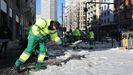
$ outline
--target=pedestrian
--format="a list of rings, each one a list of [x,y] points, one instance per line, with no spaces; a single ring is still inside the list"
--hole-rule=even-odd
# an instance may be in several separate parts
[[[10,36],[10,30],[6,23],[0,27],[0,30],[1,34],[0,32],[1,36],[0,39],[2,44],[0,49],[0,53],[4,53],[2,54],[6,55],[7,49],[8,44]]]
[[[94,39],[95,35],[92,29],[90,29],[89,32],[89,39],[90,49],[93,49],[94,45]]]
[[[16,60],[15,64],[14,68],[15,66],[15,70],[17,70],[17,72],[20,72],[20,67],[23,63],[27,62],[26,61],[30,56],[33,51],[33,48],[36,43],[36,41],[39,45],[39,53],[37,61],[35,66],[36,70],[39,70],[41,67],[43,63],[44,57],[45,59],[46,51],[46,47],[45,43],[46,45],[45,41],[46,41],[45,37],[46,35],[50,35],[51,40],[56,44],[58,45],[62,44],[62,42],[59,36],[58,35],[57,30],[59,29],[60,23],[57,21],[52,20],[48,19],[38,18],[40,19],[37,19],[35,24],[33,24],[28,35],[28,41],[27,48],[25,48],[25,49],[21,55],[20,55],[19,59]]]

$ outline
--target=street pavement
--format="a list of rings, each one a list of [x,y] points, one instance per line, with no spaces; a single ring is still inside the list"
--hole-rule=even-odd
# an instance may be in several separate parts
[[[7,51],[4,55],[4,53],[0,53],[0,69],[12,66],[13,65],[15,61],[19,56],[22,51],[22,49],[20,49],[20,47],[18,43],[18,41],[9,41],[7,49]]]
[[[47,46],[48,50],[48,54],[50,57],[59,58],[63,58],[64,60],[64,56],[67,59],[67,57],[68,57],[73,54],[76,55],[81,53],[81,55],[85,55],[85,58],[79,59],[81,60],[71,59],[67,60],[68,61],[65,64],[61,62],[62,66],[50,65],[48,65],[47,69],[39,71],[32,71],[31,70],[30,75],[43,75],[41,74],[50,75],[133,75],[132,68],[133,70],[133,65],[132,67],[133,62],[132,58],[133,56],[133,52],[131,48],[131,50],[127,50],[123,48],[119,48],[116,42],[113,47],[112,47],[110,43],[107,43],[95,42],[95,46],[94,49],[90,50],[89,47],[88,43],[81,43],[77,46],[79,47],[78,49],[74,49],[69,47],[64,47],[64,48],[59,46],[55,46],[48,44]],[[6,55],[1,55],[0,58],[0,72],[2,73],[5,69],[14,65],[16,58],[17,60],[20,54],[21,54],[23,50],[20,47],[17,41],[10,41],[9,44],[8,48],[7,53]],[[73,58],[72,56],[71,58]],[[67,55],[68,53],[68,56]]]
[[[61,66],[55,65],[49,65],[48,64],[47,69],[42,69],[39,71],[30,71],[30,75],[133,75],[133,70],[132,72],[133,66],[133,57],[132,59],[133,55],[133,50],[126,50],[122,48],[123,49],[119,48],[96,48],[98,49],[90,50],[92,51],[88,50],[81,49],[77,51],[71,50],[65,52],[66,54],[64,56],[56,57],[59,58],[67,59],[67,57],[73,56],[78,54],[80,55],[84,55],[85,57],[86,58],[76,59],[69,59],[70,60],[65,63],[63,62],[60,64],[62,64]]]
[[[0,69],[3,68],[9,67],[14,65],[16,59],[18,59],[20,55],[23,51],[21,47],[22,46],[20,46],[18,41],[11,41],[8,43],[8,47],[7,52],[6,54],[1,53],[0,56],[0,62],[1,66],[0,64]],[[58,46],[56,46],[52,44],[51,43],[50,41],[48,44],[47,42],[48,55],[51,57],[55,57],[60,56],[65,54],[63,53],[69,50],[73,50],[72,49],[71,47],[63,47],[65,48]],[[81,43],[77,46],[79,47],[77,50],[85,49],[89,51],[100,50],[102,49],[101,48],[107,49],[108,48],[112,48],[110,43],[106,43],[102,44],[99,42],[95,42],[95,48],[93,50],[89,50],[89,46],[88,43],[83,43],[85,42]],[[98,49],[99,47],[100,49]]]

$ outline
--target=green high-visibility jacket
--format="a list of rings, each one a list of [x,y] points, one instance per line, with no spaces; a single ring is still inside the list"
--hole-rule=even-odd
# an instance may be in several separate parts
[[[73,32],[72,35],[80,37],[81,35],[80,30],[76,28]]]
[[[40,34],[44,36],[48,35],[49,34],[51,38],[51,40],[55,41],[56,43],[59,39],[60,41],[60,39],[57,33],[57,30],[49,30],[48,27],[50,24],[51,20],[49,19],[45,19],[47,20],[40,18],[38,19],[37,19],[35,24],[33,25],[31,29],[33,34],[36,35],[40,35]]]
[[[91,31],[89,33],[89,38],[95,39],[94,38],[94,33],[95,32]]]

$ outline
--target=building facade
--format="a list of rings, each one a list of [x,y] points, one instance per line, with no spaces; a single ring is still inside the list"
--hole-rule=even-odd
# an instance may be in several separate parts
[[[101,5],[92,3],[86,5],[86,2],[90,2],[93,0],[65,0],[67,1],[65,5],[66,5],[65,8],[64,16],[64,20],[66,20],[65,23],[68,30],[72,29],[72,30],[76,28],[77,27],[81,28],[79,29],[85,32],[89,30],[89,28],[94,28],[98,33],[99,19],[100,14],[99,7]],[[84,10],[84,9],[86,6],[88,10],[86,13]],[[92,2],[99,2],[99,0],[95,0]],[[87,23],[86,25],[86,21],[87,19]]]
[[[88,11],[87,12],[87,22],[88,20],[87,24],[88,22],[88,27],[86,28],[90,28],[96,26],[98,24],[95,22],[100,22],[98,21],[100,13],[99,9],[100,5],[98,4],[92,3],[88,3],[90,4],[87,4]],[[99,2],[99,0],[89,0],[86,2]]]
[[[95,34],[95,38],[97,39],[99,35],[99,31],[100,23],[99,25],[100,11],[100,4],[99,3],[95,3],[95,2],[99,2],[99,0],[86,0],[85,5],[84,11],[85,15],[85,29],[87,34],[90,28],[92,28],[94,30]]]
[[[79,10],[79,5],[78,0],[69,0],[69,14],[70,18],[69,16],[70,22],[70,26],[72,30],[76,28],[78,25],[78,20],[79,14],[78,16]]]
[[[25,37],[26,30],[28,26],[28,24],[30,24],[34,23],[35,19],[36,12],[35,5],[36,1],[34,0],[0,0],[0,17],[1,15],[0,20],[0,26],[5,25],[9,27],[11,31],[11,37],[10,39],[14,40],[19,39]]]
[[[133,0],[115,0],[115,4],[114,2],[115,6],[115,22],[116,22],[118,26],[118,30],[121,31],[128,31],[133,30]]]
[[[101,4],[100,7],[101,8],[100,11],[100,17],[101,23],[100,21],[101,25],[105,26],[106,25],[110,25],[110,23],[114,22],[114,4]],[[101,0],[101,2],[106,3],[114,3],[114,0]]]
[[[71,28],[70,22],[70,18],[69,14],[70,14],[69,4],[69,0],[65,0],[65,2],[64,7],[66,7],[62,9],[65,9],[62,11],[64,11],[63,15],[64,21],[63,20],[64,24],[63,22],[64,28],[65,26],[68,32]]]
[[[99,19],[100,23],[98,24],[102,25],[100,27],[101,36],[104,37],[108,36],[112,37],[112,34],[113,36],[116,31],[117,26],[115,22],[114,21],[114,3],[113,5],[114,1],[115,0],[100,0],[100,2],[105,3],[107,4],[100,4],[100,18]],[[112,4],[109,4],[110,3]]]
[[[71,28],[72,30],[75,29],[77,27],[81,28],[79,29],[82,30],[84,31],[85,29],[85,20],[84,16],[85,18],[84,9],[83,11],[85,4],[83,3],[87,0],[67,0],[65,1],[64,16],[64,24],[67,29],[68,32]]]
[[[85,21],[85,16],[84,9],[86,0],[79,0],[79,26],[82,31],[85,31],[85,24],[86,26]]]
[[[57,0],[41,0],[41,5],[40,16],[44,18],[49,19],[57,20]]]

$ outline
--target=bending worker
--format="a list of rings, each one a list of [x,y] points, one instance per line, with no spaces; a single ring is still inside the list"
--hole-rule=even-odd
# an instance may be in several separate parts
[[[72,33],[74,41],[74,42],[80,40],[81,36],[81,32],[78,26]]]
[[[62,42],[57,33],[58,28],[59,30],[60,23],[57,21],[55,21],[47,19],[46,20],[41,18],[37,19],[36,23],[33,25],[32,26],[28,35],[28,41],[27,48],[25,48],[24,52],[20,55],[19,59],[16,60],[15,65],[17,71],[19,72],[20,71],[20,67],[23,63],[27,62],[26,61],[30,56],[33,50],[33,48],[36,42],[38,42],[39,46],[39,52],[38,59],[35,66],[37,70],[38,68],[38,70],[40,69],[42,64],[43,64],[43,61],[45,57],[46,52],[46,48],[45,45],[46,47],[45,43],[46,45],[45,41],[46,41],[45,37],[46,35],[50,35],[51,40],[58,45],[60,45]]]

